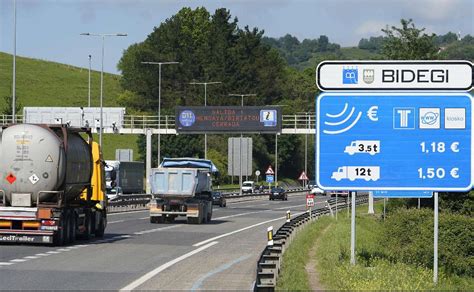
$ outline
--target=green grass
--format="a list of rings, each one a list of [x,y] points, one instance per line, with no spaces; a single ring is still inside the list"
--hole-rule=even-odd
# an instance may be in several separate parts
[[[87,106],[88,100],[88,69],[80,68],[63,64],[17,56],[16,61],[16,93],[17,101],[23,106],[51,106],[62,107]],[[12,94],[12,55],[0,52],[0,110],[6,106],[3,97]],[[117,101],[117,97],[122,91],[119,83],[120,75],[104,74],[104,106],[118,106]],[[91,106],[99,106],[100,88],[100,72],[92,71],[91,76]]]
[[[104,159],[109,160],[115,160],[115,153],[116,149],[133,149],[133,155],[135,161],[139,161],[138,144],[137,146],[138,135],[133,135],[129,134],[125,135],[115,134],[103,134],[103,145],[102,150]],[[99,141],[98,135],[94,134],[94,141]]]
[[[330,218],[325,216],[307,226],[291,244],[289,249],[287,249],[283,256],[283,261],[281,269],[281,273],[277,283],[277,290],[294,291],[298,290],[298,291],[302,290],[309,291],[310,287],[305,267],[309,259],[308,255],[309,251],[318,238],[326,227],[331,225]]]
[[[433,284],[433,273],[431,269],[406,264],[399,262],[393,263],[386,257],[380,244],[383,240],[382,223],[380,216],[367,215],[367,206],[358,207],[357,219],[356,266],[350,265],[350,218],[343,212],[339,214],[337,222],[333,217],[326,217],[313,223],[300,234],[285,253],[280,278],[278,282],[278,288],[284,290],[310,289],[304,268],[310,257],[315,257],[317,262],[316,269],[319,275],[319,279],[323,287],[334,290],[447,290],[451,291],[460,290],[472,290],[474,286],[474,279],[465,277],[449,276],[440,272],[438,285]],[[319,235],[320,237],[315,255],[308,255],[314,241]],[[321,230],[329,224],[330,228],[321,236]],[[381,214],[381,204],[377,204],[377,214]]]

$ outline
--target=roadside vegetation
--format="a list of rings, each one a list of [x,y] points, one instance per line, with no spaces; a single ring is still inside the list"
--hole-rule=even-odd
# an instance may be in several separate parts
[[[389,206],[385,222],[381,216],[383,205],[379,203],[376,206],[376,215],[367,215],[367,205],[357,208],[357,216],[356,266],[350,265],[350,218],[341,211],[337,221],[331,217],[325,217],[308,226],[296,239],[285,253],[280,278],[278,282],[278,290],[303,290],[312,289],[306,276],[305,267],[310,260],[315,260],[319,281],[324,289],[337,290],[422,290],[471,291],[474,287],[474,245],[472,241],[474,237],[474,218],[452,213],[441,213],[439,224],[439,281],[437,286],[433,282],[433,212],[426,207],[419,210]],[[309,252],[317,240],[317,246],[314,253]],[[326,232],[322,232],[327,227]]]

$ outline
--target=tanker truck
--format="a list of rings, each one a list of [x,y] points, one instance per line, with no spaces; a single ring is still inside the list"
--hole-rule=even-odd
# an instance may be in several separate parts
[[[218,172],[214,164],[209,160],[190,158],[165,158],[158,168],[152,169],[150,180],[153,198],[150,202],[150,223],[171,223],[179,216],[185,216],[188,224],[198,224],[210,222],[212,215],[211,175]]]
[[[92,235],[103,237],[107,222],[104,175],[104,163],[99,145],[93,141],[90,128],[71,128],[64,125],[14,124],[2,127],[0,134],[0,242],[36,243],[61,245],[74,243],[78,236],[88,240]]]

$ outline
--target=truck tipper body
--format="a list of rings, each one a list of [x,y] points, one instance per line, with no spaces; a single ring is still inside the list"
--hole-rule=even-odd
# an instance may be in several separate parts
[[[120,188],[124,194],[142,194],[144,191],[144,183],[145,171],[143,162],[122,161],[110,160],[105,160],[106,187],[107,191],[114,189]]]
[[[210,221],[212,217],[212,204],[211,183],[212,173],[217,172],[217,170],[210,160],[187,158],[165,158],[159,168],[152,169],[150,180],[153,197],[150,203],[150,223],[165,223],[172,222],[179,216],[185,216],[188,223],[195,224],[205,223]]]
[[[72,243],[79,237],[87,239],[94,235],[98,237],[103,236],[107,222],[104,175],[104,164],[99,146],[93,139],[89,128],[71,128],[61,125],[17,124],[3,127],[1,132],[0,147],[0,242],[11,242],[34,243],[62,245]]]

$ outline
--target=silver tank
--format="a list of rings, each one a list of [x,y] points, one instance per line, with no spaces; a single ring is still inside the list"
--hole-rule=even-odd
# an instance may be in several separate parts
[[[10,206],[13,193],[31,194],[31,205],[35,206],[39,192],[50,191],[64,191],[66,199],[70,199],[80,195],[84,189],[90,182],[92,171],[92,157],[89,145],[79,134],[63,127],[49,127],[45,125],[23,124],[18,124],[7,127],[1,132],[0,145],[0,172],[1,176],[0,187],[6,194],[6,203]],[[41,201],[53,200],[54,195],[41,194]]]

